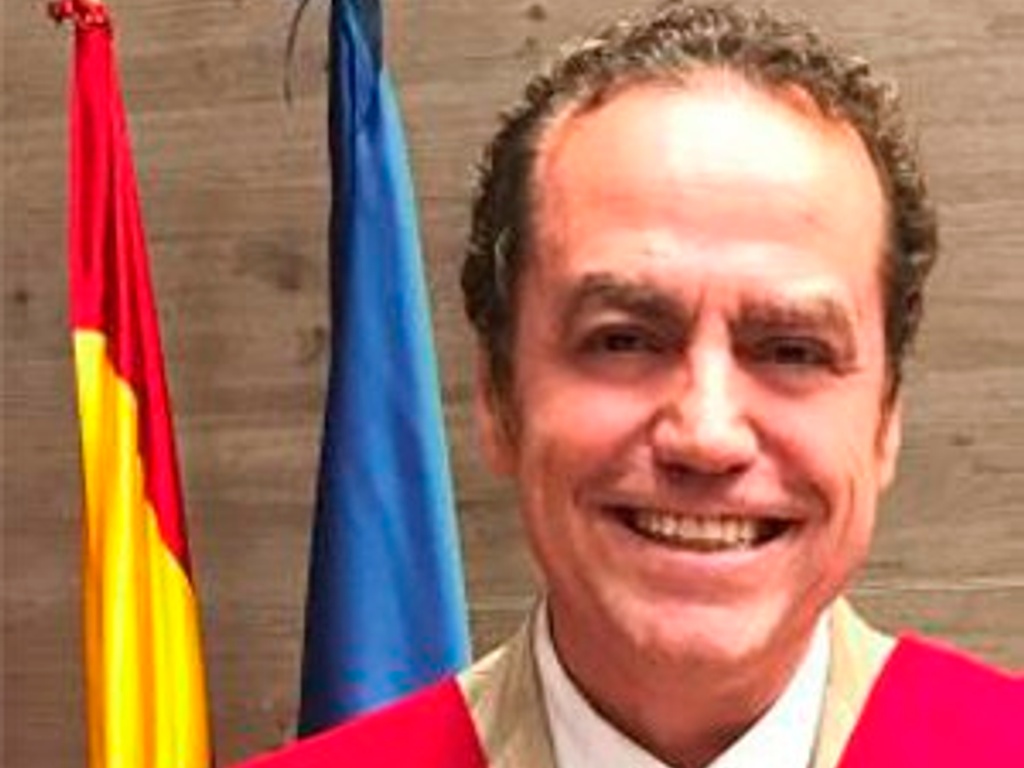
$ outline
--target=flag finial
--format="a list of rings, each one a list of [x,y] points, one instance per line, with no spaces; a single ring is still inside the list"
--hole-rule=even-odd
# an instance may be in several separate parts
[[[58,24],[71,20],[80,28],[110,27],[110,18],[106,6],[99,0],[55,0],[47,4],[48,15]]]

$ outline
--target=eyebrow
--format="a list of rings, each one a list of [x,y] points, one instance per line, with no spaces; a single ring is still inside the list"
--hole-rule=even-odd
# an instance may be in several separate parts
[[[684,330],[691,324],[693,312],[676,298],[641,282],[604,272],[589,274],[583,277],[570,293],[562,315],[563,327],[568,328],[581,316],[594,310],[616,310],[652,323]]]

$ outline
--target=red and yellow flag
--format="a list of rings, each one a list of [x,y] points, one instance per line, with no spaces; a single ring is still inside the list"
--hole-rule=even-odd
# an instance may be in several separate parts
[[[53,8],[56,17],[74,19],[76,42],[70,117],[71,145],[69,250],[71,306],[84,476],[84,626],[89,764],[91,768],[208,768],[211,762],[197,601],[192,579],[168,397],[126,121],[118,84],[109,17],[103,5],[85,0],[66,0]]]

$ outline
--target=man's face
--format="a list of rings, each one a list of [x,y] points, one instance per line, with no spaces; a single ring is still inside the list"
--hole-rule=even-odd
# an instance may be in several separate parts
[[[536,171],[536,245],[519,285],[511,430],[504,430],[493,403],[480,399],[486,448],[494,467],[515,477],[528,536],[547,583],[557,643],[564,656],[629,650],[649,659],[710,665],[789,663],[802,648],[821,610],[839,593],[866,556],[879,493],[892,476],[899,437],[898,419],[885,404],[885,362],[880,265],[885,224],[883,196],[873,166],[852,129],[821,118],[799,94],[773,99],[728,78],[679,88],[635,87],[591,111],[555,123],[544,137]]]

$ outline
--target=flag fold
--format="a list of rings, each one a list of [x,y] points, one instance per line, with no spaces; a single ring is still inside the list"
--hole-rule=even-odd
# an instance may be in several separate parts
[[[331,17],[329,102],[332,197],[330,230],[332,330],[331,366],[309,577],[299,730],[305,736],[426,685],[467,663],[468,638],[458,542],[431,331],[413,198],[399,117],[382,57],[380,7],[374,0],[334,0]]]
[[[50,8],[56,19],[70,19],[76,24],[70,123],[71,150],[69,212],[70,319],[72,327],[83,467],[83,599],[88,757],[90,768],[210,768],[211,758],[197,599],[192,577],[168,395],[125,114],[119,90],[109,15],[102,3],[68,0]]]

